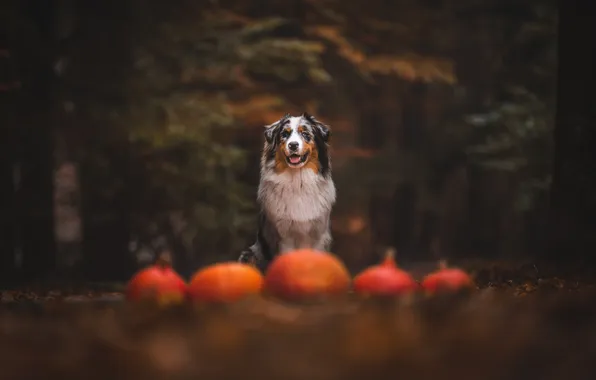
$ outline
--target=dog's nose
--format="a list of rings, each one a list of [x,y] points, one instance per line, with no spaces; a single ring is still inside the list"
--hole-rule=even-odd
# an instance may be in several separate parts
[[[288,145],[289,150],[292,151],[296,151],[298,149],[299,143],[297,142],[290,142]]]

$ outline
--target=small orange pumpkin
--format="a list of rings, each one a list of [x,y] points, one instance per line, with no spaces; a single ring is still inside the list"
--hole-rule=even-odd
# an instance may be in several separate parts
[[[409,273],[397,267],[395,260],[395,250],[388,250],[382,263],[368,268],[363,271],[354,278],[354,284],[353,288],[355,293],[362,294],[387,296],[404,294],[414,292],[418,287],[417,282],[411,277]]]
[[[439,268],[438,270],[427,275],[423,280],[421,284],[426,293],[449,292],[460,291],[460,290],[473,288],[474,283],[469,275],[461,269],[453,267],[447,267],[447,263],[444,259],[439,262]]]
[[[186,297],[187,284],[171,266],[171,257],[169,253],[161,253],[154,264],[137,272],[127,284],[126,293],[127,300],[132,301],[154,301],[161,305],[183,303]]]

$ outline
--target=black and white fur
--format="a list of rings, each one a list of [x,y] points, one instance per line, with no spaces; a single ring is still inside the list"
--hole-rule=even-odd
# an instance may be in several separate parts
[[[329,141],[331,133],[330,128],[304,112],[302,116],[293,117],[288,114],[274,123],[265,127],[265,141],[261,161],[260,180],[257,199],[260,209],[256,242],[240,255],[239,261],[255,264],[258,268],[264,271],[275,256],[295,249],[306,248],[329,251],[332,240],[330,229],[330,214],[336,199],[336,189],[331,176],[331,161],[329,155]]]

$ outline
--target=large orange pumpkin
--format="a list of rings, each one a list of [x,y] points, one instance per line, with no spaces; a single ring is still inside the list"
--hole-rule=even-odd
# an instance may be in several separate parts
[[[261,271],[250,265],[237,262],[226,262],[211,265],[196,272],[191,279],[188,288],[188,295],[191,300],[209,302],[229,302],[236,301],[249,295],[258,293],[262,290],[264,281]]]
[[[340,259],[331,253],[307,249],[301,249],[279,255],[270,264],[265,276],[265,291],[269,294],[283,299],[296,300],[310,298],[316,296],[330,296],[343,294],[349,290],[351,282],[350,274]]]

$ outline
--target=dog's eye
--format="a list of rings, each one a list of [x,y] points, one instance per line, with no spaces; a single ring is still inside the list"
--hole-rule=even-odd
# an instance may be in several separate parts
[[[281,137],[284,138],[284,139],[289,137],[290,136],[290,132],[286,130],[283,130],[281,133]]]
[[[309,133],[307,132],[302,132],[302,134],[303,138],[307,141],[309,141],[311,137]]]

